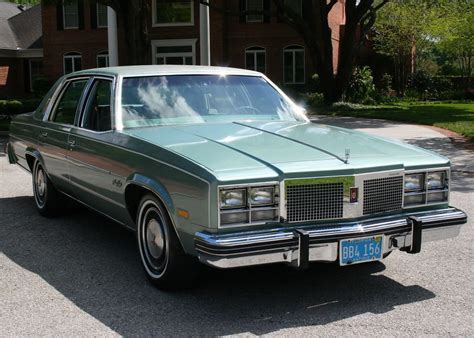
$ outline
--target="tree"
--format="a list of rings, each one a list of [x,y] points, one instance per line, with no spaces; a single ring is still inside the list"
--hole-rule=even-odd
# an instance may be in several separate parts
[[[456,0],[449,3],[449,10],[438,30],[439,48],[458,64],[465,90],[469,90],[474,64],[474,0]]]
[[[343,33],[339,45],[339,60],[336,73],[333,64],[332,32],[328,20],[329,13],[338,0],[303,0],[303,16],[298,15],[284,0],[273,0],[282,19],[299,33],[304,40],[313,63],[321,80],[324,98],[327,103],[335,102],[341,99],[349,84],[354,69],[359,43],[367,34],[375,23],[377,11],[386,4],[388,0],[377,1],[371,0],[345,0],[345,23]]]
[[[303,15],[298,14],[285,0],[272,0],[279,13],[279,18],[296,30],[304,40],[312,62],[321,81],[324,100],[328,103],[339,101],[347,88],[354,69],[355,61],[359,45],[357,41],[363,39],[374,24],[377,11],[389,1],[387,0],[346,0],[344,5],[346,18],[343,35],[339,47],[339,61],[336,73],[334,68],[333,60],[332,32],[329,24],[328,17],[329,13],[338,2],[337,0],[303,0]],[[230,15],[234,14],[238,15],[251,14],[256,11],[247,11],[235,13],[226,12],[209,4],[207,1],[201,0],[200,3]]]
[[[394,78],[397,91],[400,96],[404,95],[410,76],[415,70],[415,59],[416,53],[420,53],[428,45],[434,42],[433,27],[438,23],[440,11],[437,10],[439,4],[432,1],[414,0],[394,0],[388,4],[379,12],[378,19],[374,27],[374,35],[375,49],[380,53],[390,56],[394,62]]]

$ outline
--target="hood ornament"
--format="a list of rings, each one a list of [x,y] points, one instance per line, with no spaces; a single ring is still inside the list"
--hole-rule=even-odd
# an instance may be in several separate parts
[[[345,158],[344,163],[347,164],[349,163],[350,154],[350,150],[351,149],[347,148],[345,150]]]

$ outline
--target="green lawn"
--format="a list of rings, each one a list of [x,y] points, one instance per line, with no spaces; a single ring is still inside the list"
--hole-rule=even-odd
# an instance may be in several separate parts
[[[10,121],[8,120],[0,119],[0,131],[6,131],[8,130]]]
[[[383,119],[421,124],[429,125],[447,129],[466,136],[474,141],[474,103],[448,103],[426,102],[411,102],[407,103],[399,103],[391,105],[373,106],[361,106],[355,105],[353,109],[345,106],[327,109],[323,108],[314,110],[316,114],[321,114],[341,116],[348,116]]]

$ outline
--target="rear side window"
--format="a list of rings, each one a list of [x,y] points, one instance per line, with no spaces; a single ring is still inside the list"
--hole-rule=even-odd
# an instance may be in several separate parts
[[[94,131],[108,131],[112,129],[111,100],[112,82],[108,80],[96,80],[93,85],[89,97],[84,114],[82,127]]]
[[[59,100],[56,105],[52,120],[57,123],[72,125],[74,124],[75,117],[77,110],[78,105],[85,87],[88,81],[87,79],[83,80],[71,81],[63,92]]]
[[[35,111],[34,116],[37,119],[42,120],[45,114],[53,95],[61,82],[62,79],[59,79],[50,89],[46,95],[44,97]]]

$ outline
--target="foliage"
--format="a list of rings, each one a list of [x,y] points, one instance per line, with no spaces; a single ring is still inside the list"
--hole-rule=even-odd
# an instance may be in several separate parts
[[[422,70],[417,70],[419,71],[414,72],[411,78],[411,87],[416,90],[418,94],[420,99],[425,100],[429,95],[430,91],[434,90],[433,89],[433,79],[431,75],[427,72]]]
[[[20,101],[14,100],[0,100],[0,116],[9,116],[14,115],[19,113],[22,107],[22,103]]]
[[[324,101],[324,96],[322,93],[316,92],[310,92],[312,93],[307,93],[306,92],[305,97],[307,104],[308,105],[313,108],[323,105]]]
[[[384,73],[381,78],[379,82],[378,88],[379,92],[382,96],[389,96],[391,93],[393,89],[392,86],[392,77],[390,74],[386,73]]]
[[[443,24],[438,28],[437,35],[437,39],[439,39],[439,49],[443,52],[454,62],[459,70],[462,77],[465,90],[469,88],[474,66],[474,1],[470,0],[455,0],[445,4],[445,14]]]
[[[41,0],[9,0],[10,2],[15,3],[20,5],[24,5],[29,7],[32,6],[40,4]]]
[[[403,96],[411,73],[415,67],[414,60],[415,55],[421,53],[426,47],[432,43],[431,37],[433,29],[437,24],[439,15],[439,6],[430,1],[422,0],[394,0],[381,9],[375,27],[375,34],[374,36],[375,48],[379,53],[392,57],[394,64],[395,83],[398,94]]]
[[[374,103],[373,96],[375,92],[375,87],[373,81],[372,70],[367,66],[361,67],[356,67],[348,87],[346,95],[347,100],[354,103],[361,103],[365,104],[370,103]]]
[[[348,0],[341,2],[334,0],[302,0],[303,16],[294,10],[295,6],[288,5],[288,1],[280,0],[273,0],[280,19],[298,32],[300,36],[304,41],[313,65],[317,65],[316,69],[322,84],[321,90],[327,103],[337,101],[341,99],[349,84],[352,75],[359,46],[358,40],[363,40],[374,24],[378,10],[386,4],[389,0]],[[334,69],[333,56],[332,31],[329,24],[328,16],[335,6],[344,6],[345,19],[344,32],[339,42],[339,59],[337,70]]]
[[[12,116],[18,114],[34,111],[37,107],[39,105],[40,99],[25,99],[21,100],[0,100],[0,119],[8,119]]]

